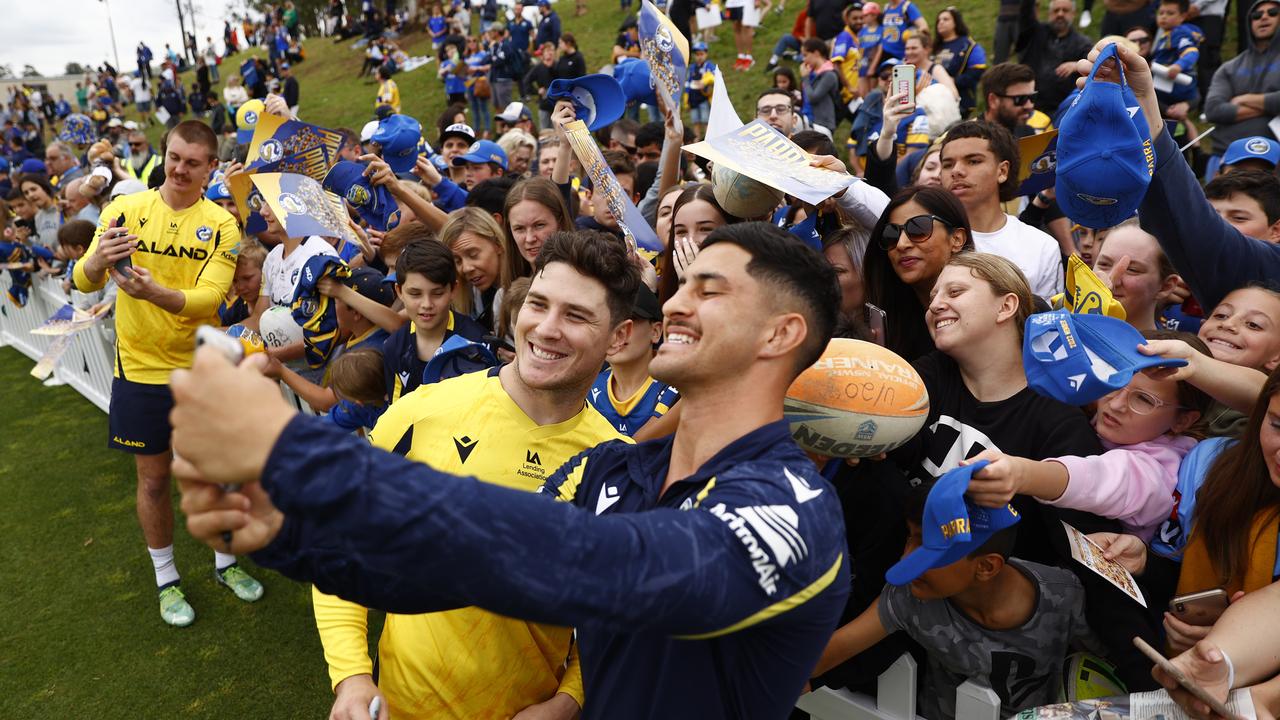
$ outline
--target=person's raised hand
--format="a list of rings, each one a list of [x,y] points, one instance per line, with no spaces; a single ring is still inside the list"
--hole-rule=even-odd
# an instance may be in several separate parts
[[[1202,640],[1169,660],[1190,679],[1214,697],[1225,702],[1231,689],[1228,684],[1231,674],[1224,655],[1215,644],[1207,640]],[[1202,720],[1218,718],[1207,705],[1187,691],[1169,674],[1157,665],[1152,668],[1152,677],[1168,691],[1172,699],[1192,717]]]
[[[913,102],[904,102],[907,98],[907,93],[896,93],[885,98],[883,110],[882,134],[887,129],[892,134],[901,121],[915,112],[917,105]]]
[[[397,177],[388,164],[377,155],[367,154],[359,157],[359,161],[369,163],[364,172],[364,174],[374,186],[385,186],[394,192],[397,188]]]
[[[1156,296],[1157,304],[1161,306],[1169,304],[1176,304],[1180,305],[1192,297],[1191,291],[1189,287],[1180,275],[1172,275],[1173,281],[1167,288],[1163,288]]]
[[[1027,460],[1014,456],[1006,455],[999,451],[990,449],[962,462],[962,465],[970,465],[985,460],[989,462],[987,466],[974,473],[971,478],[967,493],[979,507],[1000,508],[1008,504],[1021,489],[1025,470],[1022,465]]]
[[[419,155],[411,172],[430,188],[434,188],[442,182],[443,176],[434,165],[429,158]]]
[[[388,720],[389,714],[385,699],[369,674],[359,674],[344,679],[334,688],[335,700],[328,720]],[[371,718],[369,712],[370,704],[375,697],[383,697],[378,718]]]
[[[1127,255],[1123,255],[1109,271],[1099,273],[1095,273],[1099,280],[1109,291],[1113,291],[1121,282],[1132,263],[1131,257]]]
[[[820,168],[846,175],[850,174],[847,165],[837,157],[828,155],[815,155],[810,158],[810,167]]]
[[[558,99],[551,115],[552,125],[556,130],[557,136],[561,138],[562,142],[565,141],[566,135],[565,126],[577,118],[576,108],[573,102],[565,99]]]
[[[118,261],[131,256],[137,252],[137,244],[138,236],[134,234],[127,228],[117,224],[117,220],[113,219],[107,228],[100,235],[96,251],[85,260],[85,269],[90,276],[100,276],[109,268],[114,266]]]
[[[1117,51],[1116,57],[1122,65],[1125,79],[1142,108],[1153,140],[1160,134],[1164,127],[1155,93],[1152,75],[1149,64],[1139,53],[1122,43],[1116,43]],[[1083,88],[1088,76],[1092,70],[1095,62],[1105,47],[1115,41],[1104,38],[1097,42],[1086,58],[1076,61],[1076,71],[1082,76],[1077,79],[1077,87]],[[1104,82],[1119,82],[1119,72],[1114,61],[1108,61],[1096,74],[1095,79]]]
[[[1108,560],[1115,561],[1135,576],[1139,576],[1144,572],[1147,559],[1147,547],[1141,539],[1133,535],[1109,532],[1087,534],[1087,538],[1103,550],[1103,557]]]
[[[223,171],[224,177],[229,179],[232,176],[240,174],[244,172],[244,165],[238,160],[231,160],[225,167]]]
[[[665,137],[678,143],[684,141],[684,128],[678,105],[673,110],[668,102],[668,97],[665,91],[660,90],[655,93],[658,101],[660,110],[664,117],[664,125]]]
[[[1158,356],[1169,359],[1182,359],[1187,361],[1187,365],[1179,367],[1158,367],[1146,368],[1142,372],[1153,379],[1179,381],[1190,380],[1196,373],[1205,356],[1183,340],[1169,339],[1171,340],[1148,340],[1143,344],[1137,347],[1138,352],[1147,356]]]
[[[292,117],[289,107],[283,97],[278,94],[271,93],[267,97],[264,102],[265,111],[270,114],[278,116],[287,119],[291,119]]]
[[[120,291],[131,297],[142,300],[148,300],[157,297],[160,288],[149,271],[144,268],[135,266],[129,266],[122,272],[118,271],[113,267],[108,267],[108,272]]]

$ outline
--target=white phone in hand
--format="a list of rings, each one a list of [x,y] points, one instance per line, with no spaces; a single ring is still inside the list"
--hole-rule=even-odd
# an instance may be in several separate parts
[[[891,85],[892,95],[905,94],[906,96],[899,104],[913,104],[915,100],[915,79],[916,69],[914,65],[904,63],[893,66]]]

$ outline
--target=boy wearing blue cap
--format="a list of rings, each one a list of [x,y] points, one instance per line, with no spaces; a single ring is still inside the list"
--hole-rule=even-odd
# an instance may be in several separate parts
[[[935,481],[922,505],[919,489],[908,499],[909,553],[886,574],[888,582],[879,598],[855,620],[837,630],[814,671],[815,677],[898,631],[905,632],[926,650],[928,670],[918,695],[919,714],[931,720],[956,717],[956,689],[968,679],[994,689],[1002,704],[1000,717],[1008,717],[1025,708],[1056,702],[1064,659],[1074,645],[1098,645],[1084,618],[1085,589],[1070,571],[1010,558],[1020,517],[1011,504],[999,509],[981,508],[964,497],[971,475],[986,465],[985,461],[950,471]]]

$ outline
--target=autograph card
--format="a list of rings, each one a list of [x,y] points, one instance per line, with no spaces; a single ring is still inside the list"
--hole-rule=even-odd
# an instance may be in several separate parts
[[[1067,535],[1073,558],[1110,582],[1145,608],[1147,604],[1137,583],[1131,573],[1116,561],[1105,559],[1103,550],[1086,536],[1068,523],[1062,522]]]

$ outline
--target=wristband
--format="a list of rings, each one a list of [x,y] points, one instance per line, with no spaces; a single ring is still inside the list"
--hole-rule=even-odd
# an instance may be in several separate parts
[[[1228,692],[1235,686],[1235,673],[1233,664],[1228,654],[1220,648],[1218,650],[1222,657],[1228,669],[1228,678],[1227,682]]]

